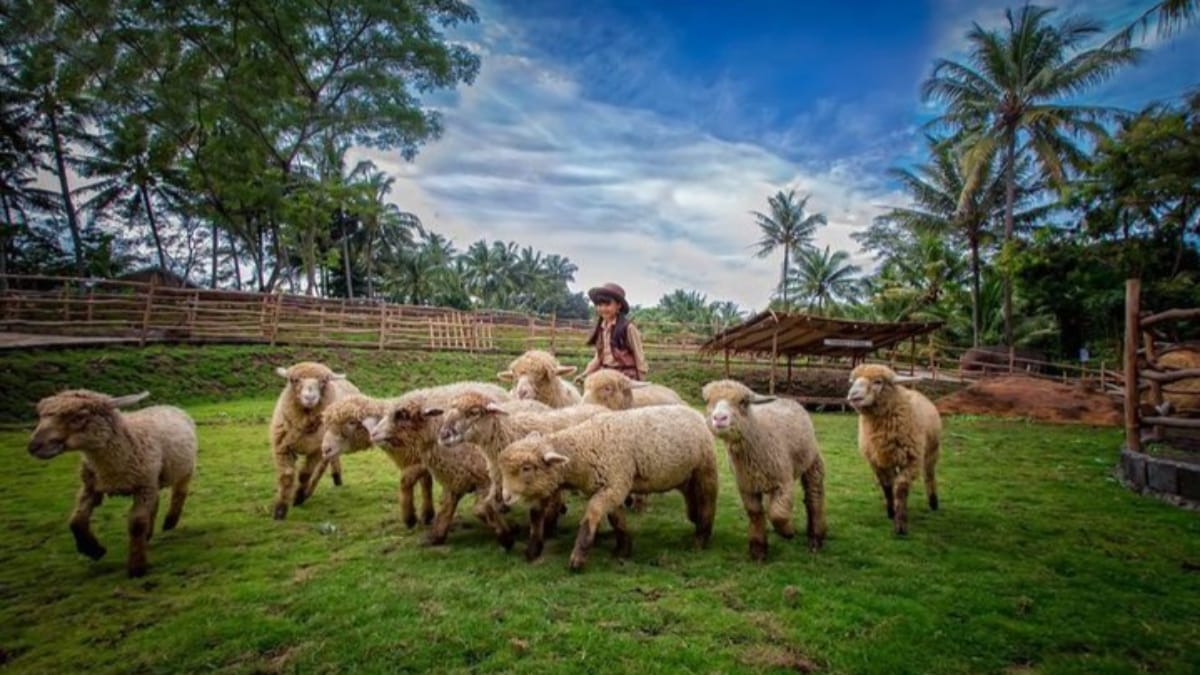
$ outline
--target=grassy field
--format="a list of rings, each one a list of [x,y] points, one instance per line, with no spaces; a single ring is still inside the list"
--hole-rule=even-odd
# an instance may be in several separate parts
[[[656,496],[647,513],[631,516],[635,555],[627,562],[609,556],[610,537],[602,537],[584,574],[566,572],[572,534],[549,541],[543,562],[528,566],[517,549],[506,555],[464,511],[447,547],[428,548],[396,519],[394,470],[377,451],[347,458],[345,487],[325,486],[283,523],[269,518],[273,477],[265,436],[269,397],[190,406],[201,427],[201,468],[179,530],[155,535],[150,548],[151,575],[139,581],[124,578],[126,499],[114,498],[98,510],[95,526],[110,555],[96,564],[76,554],[65,524],[75,487],[75,458],[41,462],[25,455],[25,433],[0,433],[6,480],[0,496],[4,543],[0,553],[0,668],[14,672],[321,671],[731,672],[768,670],[861,673],[942,672],[1197,672],[1200,660],[1200,516],[1128,493],[1109,477],[1119,439],[1115,431],[960,418],[950,419],[941,473],[943,511],[930,514],[917,490],[909,538],[893,538],[866,468],[855,451],[852,415],[815,416],[829,467],[828,505],[831,537],[823,554],[809,554],[802,543],[772,539],[769,562],[753,565],[746,558],[746,520],[725,470],[714,539],[710,550],[693,551],[680,497]],[[575,500],[565,521],[570,528],[581,509]]]

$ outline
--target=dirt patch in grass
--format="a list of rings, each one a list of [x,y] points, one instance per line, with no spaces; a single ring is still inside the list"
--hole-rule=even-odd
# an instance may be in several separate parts
[[[958,392],[937,400],[938,410],[944,414],[968,414],[1031,419],[1044,422],[1104,426],[1121,426],[1123,413],[1116,401],[1104,393],[1076,384],[1065,384],[1023,376],[1005,376],[981,380]]]
[[[741,660],[746,665],[759,668],[779,668],[801,673],[816,673],[822,670],[821,666],[802,652],[792,647],[760,644],[746,649]]]

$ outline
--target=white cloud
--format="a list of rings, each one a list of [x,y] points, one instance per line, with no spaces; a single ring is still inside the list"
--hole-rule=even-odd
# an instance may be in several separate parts
[[[493,42],[476,84],[461,91],[454,105],[446,109],[445,137],[425,148],[411,166],[395,155],[363,152],[398,178],[392,198],[401,208],[418,214],[429,228],[451,237],[461,249],[479,238],[509,240],[567,256],[579,266],[576,287],[581,290],[610,280],[624,284],[633,303],[652,304],[663,294],[680,287],[699,290],[713,299],[731,299],[746,307],[763,307],[777,279],[780,256],[756,260],[751,246],[758,236],[750,211],[767,209],[766,196],[794,187],[801,194],[813,193],[808,207],[826,214],[830,224],[819,232],[816,244],[857,251],[849,234],[867,225],[885,198],[862,158],[849,158],[813,171],[757,145],[719,140],[683,123],[647,112],[582,99],[579,86],[564,74],[526,58],[508,57]]]

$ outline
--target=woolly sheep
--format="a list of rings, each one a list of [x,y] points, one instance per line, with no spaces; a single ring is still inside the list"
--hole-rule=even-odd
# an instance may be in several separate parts
[[[324,432],[321,446],[324,460],[331,463],[342,454],[361,451],[373,446],[369,432],[384,415],[389,401],[358,395],[351,395],[329,405],[321,416]],[[420,522],[429,525],[434,519],[432,480],[431,475],[418,456],[411,448],[384,443],[379,446],[402,473],[398,497],[403,521],[408,528],[414,527],[418,521],[414,501],[414,486],[420,484],[422,493]]]
[[[791,540],[795,533],[792,519],[794,481],[799,478],[803,486],[809,548],[815,551],[822,548],[826,534],[824,491],[824,465],[810,417],[801,405],[791,400],[760,396],[741,383],[729,379],[709,383],[702,390],[713,434],[724,441],[743,503],[750,521],[749,549],[752,559],[765,560],[767,553],[766,518],[780,536]]]
[[[544,406],[544,411],[520,411],[513,409],[513,403],[532,403],[528,401],[504,403],[479,392],[469,392],[454,398],[442,414],[439,442],[443,447],[451,447],[463,443],[471,443],[478,447],[485,459],[491,483],[488,499],[499,506],[501,480],[498,457],[505,447],[535,431],[546,434],[580,423],[598,414],[610,412],[605,407],[583,404],[555,410]],[[530,531],[526,557],[531,562],[542,554],[545,530],[554,526],[561,509],[560,497],[556,494],[530,508]]]
[[[681,397],[674,391],[666,386],[633,380],[617,370],[609,369],[602,369],[588,376],[584,383],[583,402],[601,405],[612,410],[620,410],[661,405],[686,405]]]
[[[133,500],[128,522],[130,545],[126,571],[130,577],[142,577],[147,571],[147,544],[153,533],[161,488],[171,487],[171,502],[162,528],[170,531],[178,524],[195,469],[198,444],[194,422],[184,411],[172,406],[154,406],[128,413],[117,410],[148,397],[148,391],[118,398],[87,390],[70,390],[42,399],[37,406],[39,420],[28,446],[29,453],[40,459],[48,460],[66,451],[80,451],[82,455],[80,474],[82,484],[69,525],[79,552],[97,561],[107,553],[91,530],[91,513],[108,495],[131,495]]]
[[[509,394],[496,385],[466,382],[412,391],[389,403],[382,418],[371,429],[371,441],[380,444],[386,443],[418,456],[442,488],[442,501],[426,541],[434,546],[445,542],[459,503],[464,496],[473,493],[476,498],[473,511],[480,520],[493,528],[504,548],[511,548],[515,537],[486,498],[490,485],[485,460],[476,446],[466,443],[447,448],[436,447],[441,410],[457,396],[470,391],[485,393],[501,400],[507,400]]]
[[[322,434],[321,415],[330,404],[346,396],[359,393],[358,389],[341,374],[336,374],[325,365],[313,362],[300,362],[288,368],[278,367],[275,373],[288,380],[277,400],[270,425],[270,440],[277,473],[277,486],[274,509],[274,519],[281,520],[285,518],[294,492],[294,504],[299,506],[311,495],[326,467],[321,451]],[[332,466],[335,485],[341,483],[340,460],[335,459]],[[297,478],[296,471],[298,459],[304,460]]]
[[[509,446],[500,455],[503,500],[510,505],[520,499],[534,503],[548,498],[563,488],[574,488],[590,496],[570,561],[571,570],[582,569],[602,518],[607,517],[616,534],[616,554],[629,556],[633,545],[626,526],[622,503],[630,493],[651,493],[678,490],[684,495],[689,520],[694,524],[697,544],[706,546],[711,536],[718,488],[718,479],[713,442],[702,415],[684,406],[665,406],[601,414],[580,424],[545,436],[535,433]]]
[[[510,363],[508,370],[497,373],[497,378],[504,382],[515,382],[511,393],[518,399],[531,399],[540,401],[554,408],[560,408],[581,403],[581,396],[576,387],[560,377],[573,374],[577,368],[573,366],[561,366],[555,357],[547,352],[538,350],[529,350]]]
[[[894,521],[894,532],[899,535],[907,534],[907,502],[910,486],[918,477],[918,470],[923,471],[930,510],[937,510],[938,504],[935,475],[935,468],[940,452],[941,419],[937,409],[931,401],[919,392],[899,386],[900,379],[889,367],[867,363],[852,370],[847,400],[859,413],[858,441],[860,450],[874,471],[883,493],[888,517]]]

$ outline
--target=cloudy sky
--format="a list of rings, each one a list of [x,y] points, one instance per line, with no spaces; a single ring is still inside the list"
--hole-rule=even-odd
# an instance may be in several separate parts
[[[757,231],[750,210],[767,210],[767,196],[793,187],[830,221],[817,235],[817,245],[852,251],[860,265],[871,266],[849,237],[887,206],[904,202],[885,177],[887,167],[921,160],[921,125],[935,112],[920,103],[918,91],[934,57],[960,55],[972,20],[989,27],[1003,20],[1004,2],[962,0],[861,3],[611,1],[489,0],[475,3],[481,22],[450,34],[480,52],[483,67],[475,83],[428,99],[444,113],[445,134],[408,163],[395,154],[365,153],[397,178],[393,201],[463,248],[477,239],[513,241],[570,257],[579,267],[575,287],[578,291],[611,280],[623,284],[634,304],[651,304],[674,288],[693,289],[752,308],[762,308],[778,278],[779,256],[762,261],[751,256]],[[1087,95],[1089,101],[1135,109],[1200,85],[1200,27],[1194,26],[1171,40],[1153,43],[1142,62]],[[1120,0],[1077,0],[1060,6],[1059,14],[1083,11],[1112,27],[1122,26],[1152,3]]]

